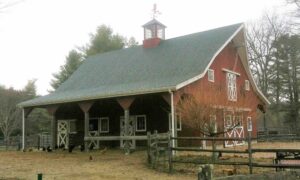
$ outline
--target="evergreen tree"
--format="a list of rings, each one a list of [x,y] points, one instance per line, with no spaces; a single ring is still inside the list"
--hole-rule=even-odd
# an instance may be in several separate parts
[[[54,90],[58,88],[64,81],[66,81],[81,64],[83,59],[83,55],[75,50],[71,50],[66,58],[65,64],[61,66],[60,67],[60,71],[57,73],[53,73],[54,79],[52,79],[50,84]]]

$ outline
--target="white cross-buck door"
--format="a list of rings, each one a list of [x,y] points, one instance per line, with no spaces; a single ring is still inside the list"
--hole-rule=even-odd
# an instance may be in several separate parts
[[[242,116],[235,116],[227,114],[226,116],[225,114],[224,123],[225,137],[232,138],[244,138],[244,129],[243,125]],[[227,147],[239,145],[243,145],[244,143],[244,141],[232,140],[228,141],[225,141],[225,147]]]
[[[68,136],[69,126],[69,121],[65,120],[58,120],[57,127],[57,139],[58,147],[64,146],[66,149],[68,146],[69,140]]]
[[[135,127],[136,121],[135,123],[135,118],[134,116],[130,116],[129,121],[129,129],[128,136],[135,136]],[[121,117],[120,120],[120,137],[125,136],[125,122],[124,117]],[[136,141],[135,140],[131,140],[130,139],[129,144],[130,149],[135,149],[136,145]],[[120,140],[120,147],[123,148],[124,148],[125,142],[124,140]]]

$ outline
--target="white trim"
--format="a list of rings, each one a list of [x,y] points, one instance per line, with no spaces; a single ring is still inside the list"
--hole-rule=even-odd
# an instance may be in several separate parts
[[[147,129],[147,122],[146,115],[136,115],[135,118],[136,129],[134,130],[137,132],[145,132]],[[144,120],[145,127],[143,128],[145,129],[138,129],[138,117],[144,117],[143,121]]]
[[[251,132],[253,129],[252,130],[253,126],[252,121],[252,117],[247,117],[247,131]]]
[[[234,74],[238,76],[240,76],[240,73],[235,72],[225,68],[222,68],[222,71],[224,71],[228,73]]]
[[[200,74],[179,84],[177,85],[176,86],[176,90],[180,89],[181,88],[198,80],[203,77],[208,70],[211,65],[215,59],[219,54],[231,41],[244,27],[244,24],[242,24],[230,37],[218,50],[211,59],[204,71]]]
[[[245,80],[245,89],[246,91],[250,91],[250,84],[249,80]]]
[[[102,133],[109,133],[109,117],[100,117],[99,120],[99,126],[100,124],[99,128],[99,132]],[[102,120],[107,120],[107,130],[102,130]]]
[[[208,81],[213,82],[215,82],[214,71],[213,69],[208,69],[207,73]]]
[[[175,119],[176,117],[177,127],[177,131],[182,131],[182,123],[181,116],[177,116],[176,114]],[[172,120],[171,116],[172,118],[171,113],[168,114],[169,124],[169,129],[171,132],[172,128]],[[177,118],[178,117],[180,118]]]

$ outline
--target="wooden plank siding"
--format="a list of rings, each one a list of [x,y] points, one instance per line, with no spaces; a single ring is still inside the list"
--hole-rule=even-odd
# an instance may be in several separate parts
[[[208,81],[208,77],[207,72],[204,77],[182,88],[175,92],[175,96],[178,100],[182,95],[186,94],[194,96],[198,93],[203,94],[200,99],[205,103],[208,103],[208,101],[212,100],[214,105],[220,109],[216,114],[218,126],[218,130],[224,130],[224,118],[223,111],[222,107],[226,106],[227,107],[244,109],[243,113],[243,124],[246,135],[247,129],[247,117],[251,117],[253,126],[252,137],[256,137],[257,127],[257,107],[259,103],[265,106],[264,101],[263,103],[257,95],[250,83],[250,91],[245,90],[245,81],[250,79],[247,74],[239,56],[237,53],[237,49],[232,42],[227,45],[215,59],[212,63],[209,68],[214,70],[214,82]],[[237,101],[228,101],[227,91],[226,72],[224,68],[239,74],[236,78],[237,92]],[[199,136],[200,134],[194,128],[194,130],[183,121],[182,131],[178,131],[178,136]]]

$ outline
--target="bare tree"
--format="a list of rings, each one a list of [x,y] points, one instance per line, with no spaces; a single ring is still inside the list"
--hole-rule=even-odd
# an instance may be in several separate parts
[[[248,24],[247,29],[247,46],[248,50],[250,67],[256,81],[259,87],[266,96],[270,99],[270,94],[273,94],[270,83],[270,79],[274,78],[276,75],[271,67],[274,63],[272,56],[274,51],[274,47],[273,42],[275,41],[282,35],[289,31],[289,27],[286,20],[282,18],[275,14],[271,15],[266,13],[258,22],[254,23]]]
[[[19,128],[21,120],[21,110],[16,106],[22,99],[22,93],[11,88],[10,89],[0,88],[0,129],[4,137],[5,142],[9,142],[9,138],[13,131],[14,131],[18,128]]]

